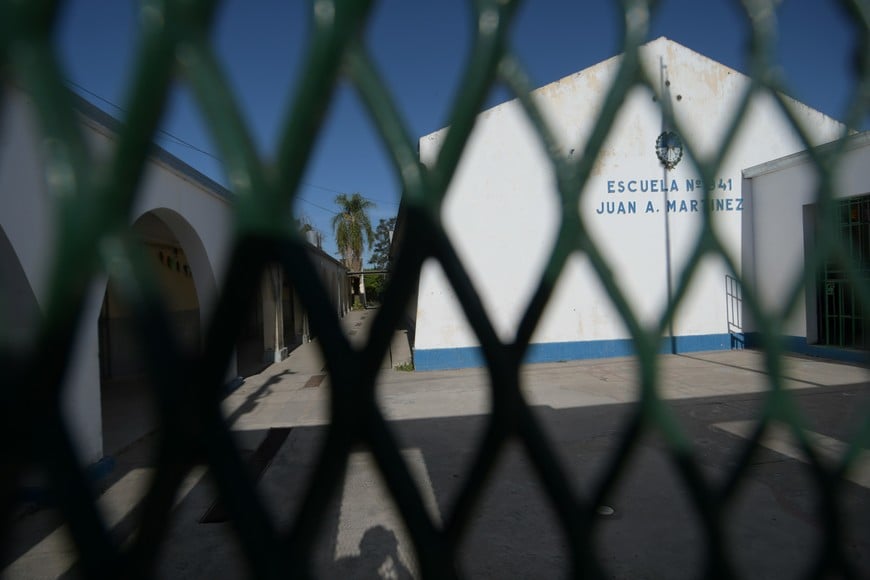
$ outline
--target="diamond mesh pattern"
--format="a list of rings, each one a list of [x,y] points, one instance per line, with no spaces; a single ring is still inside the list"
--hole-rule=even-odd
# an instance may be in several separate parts
[[[557,507],[558,523],[566,536],[572,575],[605,575],[592,546],[600,522],[596,510],[621,477],[644,432],[656,431],[663,435],[702,526],[707,547],[704,577],[732,577],[736,575],[722,539],[724,517],[765,431],[774,420],[788,424],[812,462],[812,478],[825,509],[823,544],[810,576],[853,574],[840,548],[839,482],[862,446],[870,445],[870,415],[838,465],[826,469],[807,437],[795,402],[783,384],[779,326],[803,298],[803,284],[814,280],[811,267],[774,311],[763,309],[754,287],[744,283],[708,213],[668,306],[653,326],[640,323],[576,207],[599,151],[630,89],[653,84],[640,69],[638,47],[647,40],[651,3],[624,0],[623,59],[582,154],[565,158],[530,95],[530,83],[510,47],[511,21],[519,2],[479,0],[474,5],[479,25],[449,120],[450,128],[434,168],[421,167],[413,141],[361,38],[372,3],[364,0],[314,0],[314,32],[271,171],[257,154],[208,35],[214,0],[145,1],[141,13],[141,37],[116,152],[103,166],[88,158],[50,35],[60,2],[7,0],[0,4],[0,71],[33,97],[47,147],[44,160],[58,225],[49,289],[37,342],[30,353],[0,352],[3,474],[0,490],[0,544],[8,531],[14,505],[13,483],[25,466],[36,464],[48,473],[86,576],[150,576],[168,527],[174,495],[190,470],[205,458],[252,573],[259,577],[309,576],[309,557],[321,516],[340,486],[351,448],[363,442],[371,451],[409,531],[424,577],[456,577],[457,550],[498,456],[509,440],[521,442],[547,495]],[[276,260],[292,273],[323,348],[331,383],[331,423],[299,512],[289,529],[277,529],[247,474],[220,408],[222,377],[244,315],[235,305],[249,302],[262,269]],[[509,343],[500,340],[440,220],[441,205],[487,93],[500,82],[519,98],[553,164],[563,211],[557,240],[534,293]],[[343,77],[353,85],[379,131],[404,190],[406,232],[391,283],[365,346],[352,348],[320,284],[303,239],[282,216],[289,216],[336,83]],[[375,399],[378,367],[417,280],[424,259],[439,261],[480,343],[491,380],[492,409],[475,457],[454,504],[439,523],[433,521]],[[186,355],[176,344],[142,253],[127,232],[127,221],[175,72],[188,85],[208,123],[236,197],[234,248],[230,267],[200,355]],[[572,486],[540,423],[524,400],[519,381],[520,362],[570,254],[586,255],[633,339],[639,365],[640,399],[595,490],[583,496]],[[62,387],[89,282],[118,262],[112,273],[135,310],[137,331],[144,339],[159,407],[158,466],[132,543],[118,546],[101,517],[61,412]],[[660,394],[657,347],[702,260],[712,255],[726,262],[741,285],[743,306],[756,323],[770,381],[763,418],[743,454],[722,485],[712,485],[702,473],[689,440]],[[801,131],[779,93],[773,58],[771,2],[746,0],[743,5],[751,38],[749,72],[753,81],[713,157],[704,158],[685,145],[705,182],[713,182],[754,94],[766,92],[781,103],[782,112]],[[842,1],[858,31],[855,91],[846,125],[857,125],[866,113],[870,87],[867,3]],[[839,258],[853,276],[858,269],[824,220],[809,264],[818,270],[829,258]],[[820,176],[818,202],[823,211],[833,211],[833,182],[840,150],[811,156]],[[855,277],[862,303],[870,310],[868,281]],[[46,350],[57,354],[49,361],[35,357]]]

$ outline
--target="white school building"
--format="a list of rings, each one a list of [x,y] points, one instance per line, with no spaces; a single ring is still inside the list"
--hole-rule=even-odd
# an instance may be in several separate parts
[[[658,321],[694,247],[702,220],[704,190],[709,187],[713,224],[738,271],[758,285],[771,305],[803,266],[803,249],[812,229],[806,208],[814,196],[812,170],[800,153],[805,147],[771,95],[754,96],[719,172],[710,183],[703,183],[683,144],[690,142],[702,160],[717,152],[751,80],[746,76],[664,37],[641,47],[641,60],[657,91],[634,87],[627,97],[597,159],[577,209],[638,318],[648,327]],[[480,114],[442,208],[443,223],[502,341],[511,341],[554,244],[561,217],[553,167],[519,102],[513,99]],[[571,255],[533,336],[528,362],[536,362],[632,355],[631,337],[584,254]],[[685,352],[731,348],[751,337],[754,330],[740,309],[739,294],[725,262],[719,257],[706,257],[695,276],[662,343],[662,352]],[[439,264],[432,259],[423,265],[414,312],[414,364],[418,371],[482,365],[479,345]],[[532,92],[565,156],[581,155],[622,58],[617,56]],[[867,346],[855,337],[819,333],[816,288],[806,294],[813,304],[787,328],[794,348],[823,344],[849,348]],[[842,123],[789,98],[790,110],[815,146],[834,141],[849,133]],[[846,198],[870,193],[867,159],[846,170],[836,195]],[[432,167],[448,130],[444,129],[419,139],[420,162]],[[665,124],[662,103],[671,107],[680,133]],[[867,156],[864,138],[857,136],[851,154]]]

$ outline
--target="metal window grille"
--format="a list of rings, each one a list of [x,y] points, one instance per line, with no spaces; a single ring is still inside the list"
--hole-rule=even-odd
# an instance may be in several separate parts
[[[831,345],[866,349],[870,343],[870,338],[866,331],[868,322],[859,293],[852,282],[853,276],[846,268],[833,259],[825,262],[823,288],[819,294],[822,299],[822,342]],[[865,196],[837,202],[835,227],[841,244],[850,261],[857,269],[857,275],[862,279],[867,279],[870,262],[870,197]]]
[[[742,348],[745,343],[743,330],[742,315],[743,310],[741,288],[738,280],[732,276],[726,275],[726,317],[732,348]]]
[[[58,219],[55,254],[42,324],[34,348],[26,353],[0,351],[2,476],[0,483],[0,543],[6,540],[14,507],[14,481],[26,466],[37,465],[48,474],[86,575],[105,577],[149,576],[153,572],[161,538],[167,533],[174,495],[191,467],[205,458],[252,572],[261,578],[310,574],[309,554],[321,514],[339,486],[352,448],[361,442],[370,449],[407,526],[424,577],[454,577],[457,550],[499,451],[510,441],[520,441],[532,460],[544,493],[555,503],[573,576],[604,575],[591,545],[600,525],[595,509],[624,473],[642,433],[661,432],[704,531],[706,547],[705,577],[733,577],[735,573],[722,542],[723,519],[761,438],[773,420],[788,424],[812,461],[813,478],[824,505],[837,506],[838,480],[870,438],[870,415],[839,465],[823,467],[802,429],[801,416],[783,382],[778,325],[803,295],[799,283],[783,298],[780,311],[764,311],[755,289],[743,282],[705,212],[703,231],[666,309],[652,327],[642,324],[635,316],[578,212],[563,212],[557,243],[512,341],[500,341],[439,218],[441,205],[487,91],[499,82],[517,95],[551,158],[563,207],[578,207],[580,194],[627,91],[638,85],[652,85],[639,68],[638,47],[647,40],[647,19],[627,16],[656,8],[641,0],[625,0],[624,57],[582,156],[570,160],[557,152],[551,132],[529,94],[530,84],[507,42],[518,2],[481,0],[473,5],[481,22],[449,120],[450,129],[435,167],[425,171],[389,92],[360,38],[373,2],[350,0],[316,0],[315,10],[332,16],[316,19],[308,55],[277,154],[277,173],[268,172],[257,154],[206,33],[216,2],[205,0],[148,2],[142,21],[142,42],[133,72],[127,114],[114,157],[97,172],[85,155],[72,103],[64,85],[50,31],[61,2],[5,0],[0,5],[0,75],[22,87],[34,100],[43,135],[50,144],[45,161]],[[288,529],[276,529],[244,468],[220,409],[222,374],[244,315],[234,305],[249,303],[264,267],[277,260],[292,274],[323,348],[331,380],[331,422],[300,511]],[[343,75],[356,88],[383,140],[405,191],[406,232],[390,284],[368,341],[358,350],[351,347],[323,290],[302,238],[286,222],[325,113],[324,106]],[[492,409],[476,456],[457,499],[440,524],[432,520],[374,397],[378,367],[426,258],[439,261],[480,343],[491,380]],[[184,50],[181,72],[209,123],[236,193],[235,240],[231,264],[213,319],[204,331],[204,352],[192,356],[176,346],[143,253],[125,234],[126,220],[165,106],[178,52]],[[641,397],[598,486],[583,496],[572,486],[546,434],[520,393],[520,361],[569,255],[577,250],[587,256],[634,339]],[[61,416],[62,386],[89,281],[107,268],[106,242],[127,267],[114,273],[134,311],[137,332],[143,340],[157,396],[162,435],[156,449],[158,470],[146,497],[134,540],[119,546],[96,510],[92,491]],[[690,443],[660,393],[658,346],[703,257],[710,255],[726,260],[740,286],[740,301],[757,325],[770,382],[765,415],[724,484],[714,487],[705,480]],[[767,93],[780,100],[773,68],[768,2],[747,0],[743,5],[753,50],[748,58],[753,93]],[[867,311],[870,287],[830,220],[820,220],[817,245],[807,262],[818,268],[834,255],[855,287],[855,300]],[[868,93],[868,7],[865,1],[843,2],[858,32],[855,90],[847,125],[865,116]],[[822,547],[808,577],[855,574],[837,544],[843,524],[836,508],[826,511]],[[820,178],[817,202],[824,212],[834,213],[833,184],[839,150],[826,157],[811,154]],[[714,176],[735,135],[729,130],[716,155],[706,160],[690,150],[705,180]],[[746,111],[745,102],[731,123],[736,128]],[[36,351],[56,353],[49,361],[36,358]]]

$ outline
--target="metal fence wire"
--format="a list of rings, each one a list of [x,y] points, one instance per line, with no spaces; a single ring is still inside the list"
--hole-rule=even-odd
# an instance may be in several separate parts
[[[577,209],[593,164],[628,92],[636,86],[655,87],[640,67],[639,46],[646,41],[654,2],[623,0],[623,59],[581,156],[565,157],[530,94],[530,84],[510,45],[512,20],[520,1],[476,0],[473,5],[479,24],[449,118],[449,130],[434,168],[420,165],[415,144],[362,39],[373,2],[362,0],[313,0],[313,33],[273,165],[259,157],[208,35],[217,2],[208,0],[146,1],[141,6],[141,38],[114,156],[100,163],[89,158],[51,33],[62,2],[6,0],[0,3],[0,74],[32,97],[43,136],[45,172],[58,219],[49,288],[38,337],[28,352],[0,351],[0,466],[0,546],[9,542],[18,476],[33,465],[46,472],[79,556],[78,572],[93,577],[148,577],[154,573],[179,486],[194,465],[207,464],[251,570],[258,577],[306,577],[312,575],[311,553],[321,517],[340,487],[351,450],[363,443],[371,452],[406,525],[424,578],[458,577],[457,552],[499,453],[511,440],[522,444],[555,510],[573,577],[605,576],[592,545],[601,523],[595,509],[621,479],[643,433],[661,433],[700,523],[706,547],[703,577],[729,578],[737,576],[723,539],[725,518],[762,437],[774,420],[788,424],[811,462],[812,483],[823,507],[819,550],[807,577],[856,576],[841,547],[843,523],[838,495],[843,474],[870,440],[870,415],[837,466],[825,467],[807,438],[794,400],[784,386],[778,328],[803,297],[803,283],[813,283],[813,271],[782,298],[779,311],[764,310],[756,290],[745,282],[706,213],[693,253],[656,325],[645,325],[637,318]],[[225,369],[244,315],[236,305],[249,303],[264,267],[278,261],[292,274],[321,344],[330,377],[330,424],[299,511],[287,529],[279,529],[255,490],[220,408]],[[500,340],[440,219],[441,206],[486,95],[499,83],[517,96],[546,150],[556,174],[562,210],[557,242],[511,342]],[[433,521],[401,455],[396,437],[376,403],[376,379],[392,335],[428,257],[439,261],[480,343],[491,382],[492,407],[475,456],[456,500],[440,522]],[[353,85],[377,129],[404,189],[405,233],[390,284],[366,344],[352,348],[317,276],[303,239],[288,220],[332,94],[341,79]],[[176,75],[190,88],[218,146],[235,198],[235,240],[229,269],[199,355],[177,348],[151,272],[128,232],[128,217]],[[640,398],[596,487],[584,495],[575,488],[521,391],[519,373],[530,339],[570,254],[586,255],[630,332],[636,352]],[[61,411],[63,384],[89,283],[111,266],[126,300],[133,305],[159,407],[157,466],[132,541],[120,544],[103,519]],[[736,464],[721,484],[712,485],[704,475],[689,440],[660,393],[658,346],[703,257],[714,255],[727,263],[741,286],[743,307],[756,323],[769,381],[763,417]],[[747,63],[752,82],[715,156],[704,157],[686,147],[705,181],[712,182],[754,94],[766,93],[778,100],[807,145],[820,179],[817,203],[833,215],[833,182],[840,150],[817,155],[780,96],[772,44],[773,0],[744,0],[742,6],[750,39]],[[843,1],[857,31],[854,94],[845,124],[857,127],[866,113],[870,88],[867,2]],[[807,262],[818,270],[834,255],[853,274],[860,270],[825,223]],[[857,298],[870,312],[870,287],[864,277],[854,277]]]

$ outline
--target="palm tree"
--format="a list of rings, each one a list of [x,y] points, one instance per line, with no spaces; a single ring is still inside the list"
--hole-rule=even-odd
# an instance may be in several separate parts
[[[365,240],[371,247],[375,236],[366,210],[375,206],[373,202],[364,198],[358,193],[354,193],[349,197],[345,194],[340,194],[335,198],[335,202],[339,207],[339,212],[333,219],[332,223],[335,234],[336,243],[344,264],[350,271],[361,272],[363,267],[362,257],[364,250]],[[359,290],[364,307],[366,304],[365,295],[364,276],[360,275],[359,282]]]

